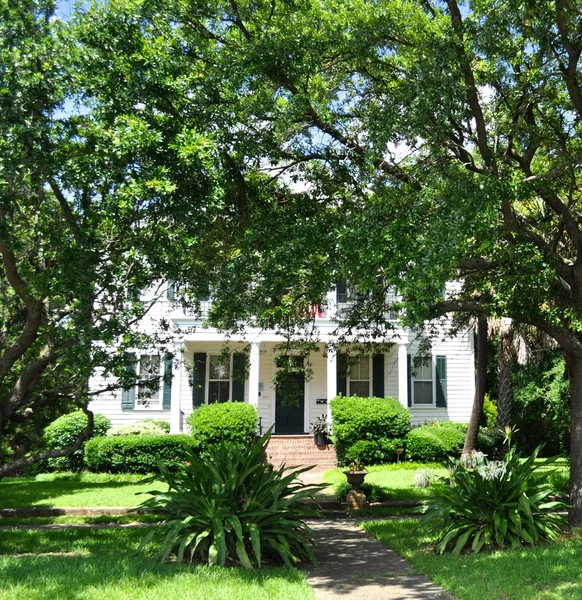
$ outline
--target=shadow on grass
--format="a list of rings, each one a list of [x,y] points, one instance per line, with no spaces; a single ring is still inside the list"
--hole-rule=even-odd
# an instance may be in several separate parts
[[[48,598],[62,600],[85,598],[111,600],[117,599],[200,598],[207,600],[221,600],[225,598],[236,598],[242,600],[260,600],[273,598],[295,600],[312,600],[312,594],[306,583],[304,574],[293,569],[275,568],[248,571],[238,568],[223,568],[160,562],[156,560],[153,549],[137,555],[136,549],[144,534],[143,530],[121,529],[110,530],[88,529],[84,530],[18,530],[4,531],[0,537],[0,551],[1,595],[3,599]]]
[[[433,537],[416,528],[417,521],[379,521],[362,524],[365,529],[409,561],[419,570],[444,587],[460,600],[490,600],[494,598],[538,600],[569,600],[582,598],[582,539],[567,539],[557,542],[545,543],[536,548],[524,547],[517,550],[510,549],[488,553],[453,556],[449,554],[435,555],[432,551]]]
[[[121,492],[124,487],[127,491],[122,496],[131,498],[131,503],[135,505],[140,504],[145,498],[134,493],[144,491],[144,485],[136,481],[89,481],[83,480],[83,474],[69,475],[66,479],[57,479],[50,481],[36,480],[32,478],[5,478],[0,483],[0,508],[24,508],[41,504],[45,506],[57,506],[49,500],[82,493],[88,494],[88,498],[96,498],[95,506],[102,505],[99,501],[99,496],[109,495],[117,490]]]

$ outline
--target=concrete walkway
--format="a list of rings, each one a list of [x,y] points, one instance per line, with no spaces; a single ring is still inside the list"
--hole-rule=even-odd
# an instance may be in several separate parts
[[[427,600],[432,599],[453,600],[451,596],[424,576],[415,574],[410,564],[380,542],[368,534],[351,520],[323,521],[309,522],[317,535],[318,545],[316,551],[319,567],[308,570],[308,581],[313,586],[317,600]]]

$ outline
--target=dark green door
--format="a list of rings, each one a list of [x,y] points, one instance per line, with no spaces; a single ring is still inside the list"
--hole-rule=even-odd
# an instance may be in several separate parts
[[[303,371],[293,371],[282,374],[277,382],[276,395],[275,434],[292,434],[305,432],[304,421],[304,413],[305,395],[304,391],[305,381],[305,376]]]

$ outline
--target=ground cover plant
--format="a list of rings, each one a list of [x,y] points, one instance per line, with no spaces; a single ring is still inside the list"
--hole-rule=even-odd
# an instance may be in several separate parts
[[[456,600],[582,600],[582,572],[579,567],[582,560],[582,539],[577,536],[569,536],[555,542],[549,542],[537,547],[522,547],[516,550],[509,549],[477,554],[469,553],[456,556],[451,554],[438,555],[432,552],[437,536],[419,528],[417,519],[374,521],[362,523],[363,528],[393,550],[412,563],[417,571],[426,574],[429,578],[452,594]]]
[[[102,506],[122,506],[133,507],[143,501],[143,496],[136,496],[137,493],[147,492],[151,486],[143,483],[143,476],[134,474],[117,475],[85,473],[67,473],[41,474],[34,477],[22,478],[4,478],[0,483],[0,508],[20,508],[34,506],[57,506],[61,507]]]
[[[469,549],[476,553],[481,551],[507,547],[520,548],[523,544],[538,545],[542,540],[556,540],[565,526],[565,517],[554,512],[567,509],[567,505],[551,498],[557,491],[543,474],[536,473],[535,461],[539,452],[539,448],[523,461],[508,440],[509,448],[503,461],[488,460],[479,452],[473,452],[452,463],[449,476],[433,495],[424,502],[425,512],[421,524],[437,534],[436,552],[441,553],[451,550],[455,555]],[[553,459],[546,459],[545,466],[552,464]]]
[[[296,478],[310,469],[268,468],[264,460],[266,448],[271,435],[267,434],[253,444],[246,453],[228,443],[212,447],[202,457],[188,449],[184,461],[174,473],[161,463],[159,475],[152,476],[151,482],[159,482],[169,487],[169,491],[151,491],[153,497],[143,502],[142,508],[163,511],[164,521],[144,538],[142,546],[154,540],[160,545],[159,556],[164,561],[173,553],[178,560],[197,561],[214,565],[239,564],[248,569],[261,566],[265,561],[283,563],[288,567],[300,562],[316,562],[313,552],[314,534],[303,519],[318,516],[318,512],[303,505],[302,501],[310,498],[323,486],[317,485],[305,485]]]
[[[143,529],[103,529],[91,528],[79,530],[5,530],[0,537],[0,571],[2,575],[0,600],[37,600],[42,597],[57,600],[155,600],[161,598],[184,598],[190,600],[223,600],[228,597],[237,600],[314,600],[314,595],[306,580],[305,574],[295,569],[281,568],[258,569],[253,571],[237,568],[210,567],[177,563],[160,563],[147,549],[138,556],[135,551],[143,534]]]

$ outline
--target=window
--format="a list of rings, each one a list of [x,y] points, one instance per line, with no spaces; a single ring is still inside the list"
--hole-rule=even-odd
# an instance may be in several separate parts
[[[160,355],[142,355],[139,359],[139,369],[138,374],[139,376],[137,405],[146,408],[159,405],[160,395]]]
[[[414,405],[434,405],[433,394],[433,364],[431,359],[424,364],[415,369],[415,374],[413,378],[412,396]]]
[[[348,385],[348,396],[354,396],[366,397],[370,396],[370,356],[362,356],[349,359],[352,361],[349,368]]]
[[[231,361],[230,356],[218,355],[208,355],[208,403],[224,402],[228,401],[230,397],[231,375]]]

